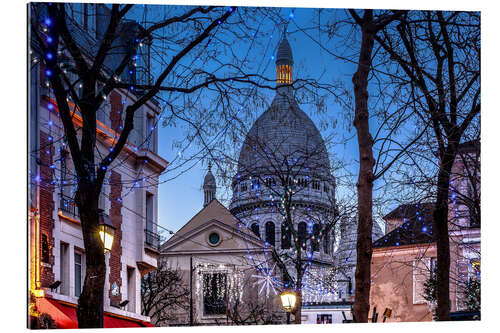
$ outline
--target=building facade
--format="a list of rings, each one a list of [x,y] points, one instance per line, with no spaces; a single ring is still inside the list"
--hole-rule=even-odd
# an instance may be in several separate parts
[[[48,313],[59,327],[77,328],[75,308],[84,283],[86,258],[78,209],[73,198],[76,188],[77,180],[56,102],[42,62],[38,45],[31,38],[29,81],[29,192],[29,291],[36,299],[37,312]],[[104,327],[139,326],[149,326],[149,318],[141,315],[140,286],[141,276],[157,267],[159,240],[157,235],[158,213],[158,176],[166,167],[168,163],[157,154],[157,121],[160,111],[158,104],[153,99],[145,104],[136,112],[133,130],[121,154],[109,168],[99,201],[99,207],[110,220],[116,230],[112,250],[106,254],[106,273],[104,307]],[[120,89],[114,89],[97,112],[97,136],[96,155],[109,151],[119,136],[124,122],[124,111],[127,106],[137,100],[139,96]],[[109,9],[105,5],[79,4],[68,4],[68,24],[75,39],[81,48],[92,54],[85,43],[96,43],[102,35]],[[69,104],[74,112],[72,120],[76,129],[82,127],[82,117],[70,99]],[[31,8],[31,15],[41,15],[34,4]],[[121,48],[126,51],[126,43],[121,39]],[[124,30],[132,28],[133,24],[128,22]],[[108,59],[110,65],[114,59]],[[130,79],[127,74],[123,79]]]
[[[175,234],[161,246],[160,260],[163,260],[170,269],[178,272],[182,279],[182,285],[190,291],[189,300],[184,306],[180,305],[165,310],[170,312],[171,319],[167,324],[175,326],[200,325],[225,325],[272,324],[283,323],[284,312],[278,297],[279,292],[273,281],[280,277],[282,270],[273,248],[267,245],[253,234],[216,199],[214,186],[213,192],[205,191],[205,198],[203,208]],[[203,185],[213,185],[210,169]]]
[[[436,266],[437,251],[432,214],[434,207],[432,202],[401,205],[385,216],[387,234],[373,243],[371,306],[380,310],[388,307],[393,309],[393,316],[387,321],[429,321],[433,319],[433,312],[437,304],[426,296],[426,283],[432,280]],[[452,317],[461,312],[480,312],[480,305],[471,304],[469,299],[470,289],[480,283],[481,237],[480,235],[480,141],[462,143],[459,147],[459,152],[452,168],[450,191],[448,224],[450,244],[450,296]]]

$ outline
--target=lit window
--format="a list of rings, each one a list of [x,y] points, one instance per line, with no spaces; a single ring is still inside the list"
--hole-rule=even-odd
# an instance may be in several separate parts
[[[480,280],[480,261],[476,259],[475,260],[471,260],[471,266],[469,279],[472,281]]]
[[[203,311],[204,315],[221,315],[226,313],[226,305],[227,283],[227,273],[203,273]]]

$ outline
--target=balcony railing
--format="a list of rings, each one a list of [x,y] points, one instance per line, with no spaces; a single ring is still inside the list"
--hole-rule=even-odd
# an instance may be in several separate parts
[[[144,230],[145,234],[145,245],[146,245],[151,248],[158,251],[160,247],[160,242],[161,238],[159,234],[153,231],[146,229]]]
[[[78,217],[79,215],[78,211],[78,207],[73,199],[73,198],[60,194],[60,202],[59,207],[62,212],[65,213],[72,215],[74,217]]]

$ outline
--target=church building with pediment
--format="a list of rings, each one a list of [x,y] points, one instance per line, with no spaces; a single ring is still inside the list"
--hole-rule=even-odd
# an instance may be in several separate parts
[[[189,310],[175,314],[176,319],[172,325],[217,325],[230,323],[249,324],[281,323],[284,313],[279,302],[278,291],[273,282],[281,273],[279,260],[273,248],[254,235],[215,198],[215,182],[210,171],[205,178],[205,196],[204,207],[174,235],[161,246],[161,255],[159,260],[165,260],[170,268],[179,271],[185,286],[190,290]]]

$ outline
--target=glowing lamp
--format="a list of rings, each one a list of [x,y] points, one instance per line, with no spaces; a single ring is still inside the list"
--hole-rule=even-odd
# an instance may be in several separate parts
[[[112,223],[109,217],[104,212],[102,209],[99,209],[98,216],[99,214],[99,219],[98,230],[100,238],[103,244],[104,249],[104,253],[111,251],[113,243],[114,238],[115,228]]]
[[[295,307],[296,299],[296,294],[290,291],[285,291],[280,294],[280,297],[282,305],[287,312],[289,312]]]
[[[35,289],[34,291],[33,289],[33,294],[36,298],[40,298],[44,297],[45,294],[43,289]]]

